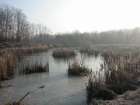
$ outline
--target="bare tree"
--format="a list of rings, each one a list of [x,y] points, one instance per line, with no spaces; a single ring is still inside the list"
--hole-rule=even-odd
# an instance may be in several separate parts
[[[27,37],[29,34],[29,23],[27,21],[26,17],[24,13],[22,13],[22,11],[17,9],[16,12],[16,16],[15,14],[16,18],[16,26],[17,24],[16,29],[17,27],[16,34],[16,41],[20,41],[26,38],[27,38]]]
[[[13,36],[10,36],[12,31],[13,20],[14,18],[13,19],[14,15],[13,8],[11,7],[6,6],[2,6],[0,9],[0,29],[1,37],[1,41],[3,40],[7,40],[11,37]]]
[[[16,8],[5,5],[1,5],[3,6],[0,6],[0,41],[6,41],[13,40],[20,41],[24,39],[27,39],[28,37],[30,32],[28,31],[30,31],[29,28],[29,23],[26,18],[25,14],[20,10]]]

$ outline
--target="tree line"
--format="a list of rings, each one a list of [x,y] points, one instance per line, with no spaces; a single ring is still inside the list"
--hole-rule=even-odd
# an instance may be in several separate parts
[[[93,32],[89,33],[89,32],[82,33],[78,32],[66,33],[51,35],[47,34],[35,36],[33,37],[32,41],[36,43],[46,43],[59,46],[63,46],[78,47],[88,47],[92,45],[98,44],[107,45],[130,45],[134,44],[135,45],[139,45],[140,43],[140,28],[135,28],[133,29],[116,30],[101,32]]]
[[[20,9],[16,8],[6,5],[0,5],[0,39],[1,43],[3,41],[12,41],[19,42],[23,41],[28,40],[34,35],[41,34],[39,35],[46,33],[47,29],[45,26],[39,24],[35,25],[37,24],[32,24],[28,21],[26,16]]]
[[[40,24],[34,24],[29,22],[25,14],[20,9],[16,8],[6,5],[0,5],[0,42],[10,41],[15,42],[23,42],[28,41],[32,43],[40,43],[53,45],[60,46],[69,46],[73,47],[77,46],[78,47],[80,46],[85,47],[96,44],[140,44],[140,28],[130,29],[132,30],[127,29],[123,30],[119,30],[115,31],[115,30],[103,32],[89,32],[81,33],[77,31],[70,33],[57,33],[54,35],[50,34],[50,30],[45,26]]]

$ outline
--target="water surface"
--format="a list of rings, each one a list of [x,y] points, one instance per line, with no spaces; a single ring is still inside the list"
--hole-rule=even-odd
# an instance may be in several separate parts
[[[85,60],[82,60],[85,66],[94,71],[98,71],[100,69],[100,65],[103,64],[103,59],[100,55],[96,57],[94,56],[84,56],[79,53],[76,54],[78,55],[74,58],[65,60],[59,59],[55,59],[50,55],[52,55],[52,51],[50,49],[50,51],[43,53],[36,54],[31,56],[27,56],[22,59],[18,64],[16,68],[16,74],[14,79],[6,81],[3,82],[3,85],[12,85],[11,87],[5,88],[0,89],[0,105],[1,105],[8,102],[17,101],[29,91],[34,91],[28,96],[24,99],[23,103],[30,105],[85,105],[86,103],[86,91],[87,77],[69,77],[67,74],[68,64],[74,62],[75,60],[80,61],[83,59]],[[43,73],[34,74],[26,75],[19,75],[18,72],[19,71],[25,66],[29,64],[33,64],[34,63],[40,63],[44,65],[49,62],[49,72]],[[45,85],[45,88],[39,89],[36,88],[42,85]]]

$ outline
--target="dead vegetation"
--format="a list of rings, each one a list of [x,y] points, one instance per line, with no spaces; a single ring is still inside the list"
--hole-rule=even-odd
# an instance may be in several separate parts
[[[117,95],[125,93],[127,91],[132,90],[136,90],[140,85],[139,81],[136,79],[139,77],[140,73],[139,69],[140,67],[140,55],[137,53],[120,54],[116,54],[111,52],[110,54],[109,52],[103,54],[105,60],[104,69],[106,70],[104,70],[104,79],[99,79],[100,78],[103,78],[102,76],[99,76],[99,77],[96,81],[94,76],[90,76],[87,88],[87,102],[94,104],[93,99],[111,100],[115,98]],[[93,75],[95,74],[90,74]]]
[[[14,74],[14,69],[17,61],[19,57],[24,56],[26,55],[35,53],[44,51],[48,50],[48,46],[47,45],[41,46],[43,45],[40,45],[33,47],[34,46],[30,47],[25,47],[17,48],[19,47],[15,48],[17,47],[13,48],[1,49],[0,54],[0,80],[6,80],[11,78]],[[42,67],[39,65],[34,65],[36,66],[32,67],[36,72],[36,69],[40,71],[45,71],[44,67]],[[27,68],[29,72],[30,70],[31,72],[30,68]]]
[[[29,74],[36,73],[49,72],[49,65],[47,62],[46,65],[43,65],[40,63],[41,64],[37,63],[36,64],[32,64],[32,65],[29,64],[24,67],[23,66],[23,70],[21,70],[20,74]]]
[[[91,49],[80,49],[80,53],[85,54],[89,56],[91,56],[89,55],[93,56],[91,55],[98,56],[99,52],[99,51]]]
[[[89,74],[90,72],[90,70],[83,65],[79,64],[75,61],[75,62],[70,65],[69,64],[68,71],[68,75],[71,76],[85,76]]]
[[[4,50],[0,52],[0,80],[6,80],[11,78],[14,74],[14,70],[16,62],[16,57],[14,53],[13,52],[9,52]]]
[[[70,49],[62,48],[63,49],[58,49],[54,50],[52,56],[55,58],[67,58],[74,57],[76,55],[75,51],[74,51]]]

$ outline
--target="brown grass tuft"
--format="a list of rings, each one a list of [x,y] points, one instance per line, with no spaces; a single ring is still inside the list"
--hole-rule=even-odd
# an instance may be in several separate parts
[[[16,57],[14,53],[6,51],[1,51],[0,54],[0,80],[4,80],[9,79],[14,75],[14,69],[16,62]]]

